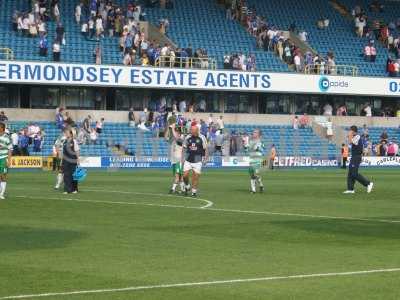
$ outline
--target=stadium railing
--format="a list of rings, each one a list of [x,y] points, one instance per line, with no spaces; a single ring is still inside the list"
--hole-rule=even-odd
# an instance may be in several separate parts
[[[156,59],[155,64],[156,67],[168,67],[187,68],[208,69],[215,70],[217,67],[217,63],[215,59],[209,58],[199,58],[195,57],[183,58],[173,58],[172,60],[170,56],[161,56]]]
[[[332,67],[325,64],[326,65],[316,64],[312,64],[314,65],[309,65],[305,66],[304,71],[305,74],[309,74],[328,75],[332,75],[351,76],[357,76],[358,74],[358,67],[349,65],[336,65]]]
[[[0,57],[1,59],[10,60],[14,60],[14,54],[13,50],[9,48],[4,48],[6,47],[2,48],[0,46]]]

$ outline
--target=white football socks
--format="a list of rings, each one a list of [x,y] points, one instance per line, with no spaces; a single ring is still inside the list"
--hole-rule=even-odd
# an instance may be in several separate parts
[[[1,182],[0,185],[0,196],[4,196],[6,189],[6,187],[7,183],[5,182]]]
[[[255,179],[251,179],[250,181],[251,185],[251,190],[252,192],[256,192],[256,180]]]
[[[57,175],[57,179],[56,186],[54,187],[58,188],[60,187],[63,181],[63,175],[64,174],[60,173]]]

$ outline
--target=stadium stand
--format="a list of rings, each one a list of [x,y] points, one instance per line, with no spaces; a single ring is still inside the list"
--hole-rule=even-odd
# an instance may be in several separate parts
[[[385,66],[388,53],[386,49],[377,43],[376,46],[378,55],[375,63],[365,62],[362,54],[364,47],[368,42],[368,38],[358,38],[354,32],[354,24],[351,19],[347,19],[336,11],[328,1],[308,0],[293,1],[283,0],[278,3],[271,1],[266,1],[248,0],[249,6],[254,6],[259,14],[265,17],[273,24],[281,30],[287,30],[292,23],[295,23],[297,28],[309,32],[308,42],[315,50],[324,55],[329,51],[333,51],[336,59],[336,64],[345,65],[356,65],[359,69],[359,75],[372,76],[385,76]],[[318,29],[316,25],[321,18],[325,18],[329,19],[330,25],[325,29]]]
[[[275,144],[280,155],[293,156],[311,156],[317,158],[336,158],[338,151],[335,145],[315,135],[311,128],[295,130],[290,126],[272,125],[257,126],[236,124],[228,124],[225,128],[231,133],[243,134],[245,133],[250,134],[256,128],[260,128],[263,133],[263,140],[267,148]],[[84,145],[81,146],[81,155],[86,156],[107,156],[122,155],[116,148],[122,146],[131,153],[141,156],[151,156],[155,157],[168,156],[168,143],[162,138],[158,138],[154,137],[154,133],[150,131],[143,131],[139,129],[131,127],[123,123],[106,123],[105,127],[96,144]],[[36,153],[32,151],[32,145],[29,149],[31,155],[36,155],[51,156],[53,143],[60,136],[60,131],[53,122],[47,122],[43,121],[37,123],[45,133],[45,135],[41,153]],[[27,126],[27,122],[15,122],[9,122],[10,130],[18,130]],[[243,149],[236,154],[244,155]]]
[[[219,68],[223,68],[223,55],[235,52],[242,52],[246,54],[254,54],[256,58],[257,69],[285,72],[289,71],[287,65],[279,60],[274,54],[262,51],[257,49],[255,39],[249,35],[241,25],[234,21],[226,20],[224,12],[214,1],[210,0],[199,2],[195,2],[188,0],[176,1],[175,8],[170,10],[155,8],[146,8],[146,18],[155,25],[159,25],[160,19],[168,18],[170,22],[168,36],[181,47],[205,48],[209,56],[217,59]],[[39,38],[30,38],[24,37],[11,30],[11,21],[14,10],[29,11],[28,1],[18,0],[16,1],[1,1],[0,6],[0,45],[13,49],[16,59],[21,60],[37,60],[48,61],[52,60],[52,56],[40,57],[38,50]],[[78,1],[60,1],[61,21],[66,31],[66,45],[62,45],[61,56],[61,61],[84,63],[94,63],[93,54],[98,41],[88,41],[81,35],[79,26],[74,21],[74,10]],[[99,41],[103,51],[103,64],[121,64],[122,57],[118,47],[118,37],[106,37]],[[51,20],[47,25],[49,45],[53,43],[55,36],[55,30],[56,24]],[[126,1],[113,1],[123,7],[126,5]]]

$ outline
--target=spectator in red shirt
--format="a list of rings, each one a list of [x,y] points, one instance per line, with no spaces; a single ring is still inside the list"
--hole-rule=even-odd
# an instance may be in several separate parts
[[[310,121],[308,116],[305,112],[301,117],[299,121],[300,127],[300,128],[304,128],[308,127],[309,123],[309,121]]]

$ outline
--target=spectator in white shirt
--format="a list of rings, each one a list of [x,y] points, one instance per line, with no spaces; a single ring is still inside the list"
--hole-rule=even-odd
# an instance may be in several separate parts
[[[179,102],[179,112],[182,113],[186,112],[187,106],[186,107],[186,102],[187,101],[183,100]]]
[[[307,41],[308,33],[305,31],[303,30],[299,33],[299,37],[302,42],[306,42]]]
[[[298,54],[294,56],[294,62],[296,70],[296,72],[300,72],[302,71],[302,67],[301,62],[300,54]]]
[[[82,9],[82,3],[80,3],[76,6],[75,11],[75,19],[77,24],[80,24]]]
[[[323,115],[326,116],[332,116],[333,109],[332,106],[328,103],[327,102],[323,108],[323,112],[324,110]]]
[[[372,110],[370,105],[368,104],[370,103],[366,103],[363,109],[363,113],[364,113],[366,117],[372,117]]]
[[[61,53],[61,46],[59,41],[57,40],[56,40],[53,45],[53,59],[55,62],[59,62],[60,61]]]

